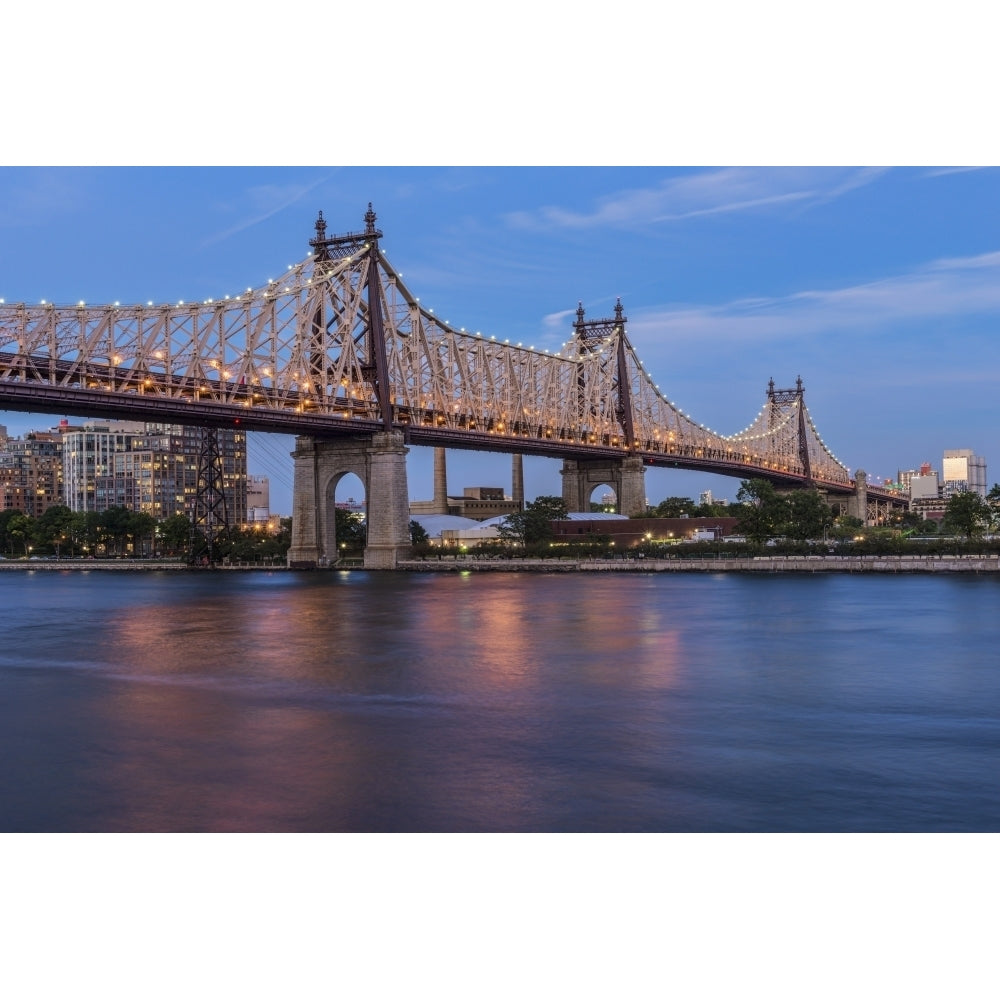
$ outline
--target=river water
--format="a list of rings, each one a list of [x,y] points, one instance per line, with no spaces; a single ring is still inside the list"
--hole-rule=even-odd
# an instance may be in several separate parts
[[[4,626],[0,663],[0,831],[1000,831],[1000,580],[987,576],[378,573],[29,571],[0,574]]]

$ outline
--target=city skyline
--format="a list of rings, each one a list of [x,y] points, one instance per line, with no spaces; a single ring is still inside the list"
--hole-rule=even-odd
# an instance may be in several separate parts
[[[768,379],[783,387],[803,378],[808,409],[831,450],[849,468],[881,482],[955,448],[970,447],[989,463],[998,413],[988,387],[1000,364],[994,333],[1000,319],[997,170],[939,168],[319,168],[6,168],[0,171],[0,297],[9,302],[156,302],[218,297],[259,284],[305,256],[317,211],[322,210],[332,233],[359,229],[369,200],[375,208],[386,254],[420,300],[454,325],[533,346],[556,349],[568,338],[578,301],[591,319],[610,314],[620,295],[634,349],[665,395],[696,420],[726,435],[743,429],[761,409]],[[271,479],[273,510],[291,513],[291,437],[252,435],[249,472]],[[509,456],[448,450],[449,489],[456,494],[467,486],[510,486]],[[650,469],[646,492],[653,503],[667,495],[735,497],[739,479]],[[561,491],[558,460],[525,458],[525,497]],[[408,463],[410,499],[432,496],[432,451],[413,447]],[[45,429],[67,415],[0,413],[11,434]],[[345,483],[337,499],[361,487]]]

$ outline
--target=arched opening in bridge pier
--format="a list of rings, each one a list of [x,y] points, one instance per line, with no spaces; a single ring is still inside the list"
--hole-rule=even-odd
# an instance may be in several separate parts
[[[323,548],[331,563],[342,558],[362,558],[365,545],[367,520],[367,497],[364,483],[358,475],[352,472],[342,472],[331,477],[328,482],[325,499],[325,507]]]
[[[612,513],[619,513],[617,493],[612,485],[605,483],[595,486],[588,497],[589,512]]]

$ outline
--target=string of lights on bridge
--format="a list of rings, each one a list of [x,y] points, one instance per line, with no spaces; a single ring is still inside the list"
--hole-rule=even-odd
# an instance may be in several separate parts
[[[766,406],[762,408],[752,422],[742,430],[730,435],[723,435],[700,423],[668,399],[646,370],[643,361],[633,354],[634,359],[647,383],[674,412],[701,430],[727,442],[737,441],[744,443],[762,440],[773,435],[775,428],[745,437],[753,426],[765,416]],[[463,327],[456,330],[447,319],[442,321],[435,314],[432,308],[420,306],[420,297],[414,297],[414,303],[434,321],[451,332],[470,335]],[[826,446],[807,409],[806,414],[809,425],[821,447],[847,472],[847,466]],[[564,341],[559,351],[553,353],[546,348],[538,352],[533,345],[524,349],[522,341],[516,344],[517,348],[559,358],[569,349],[571,342]],[[394,270],[381,249],[378,258],[392,279],[402,279],[402,272]],[[276,279],[268,278],[266,287],[260,290],[265,299],[271,297],[271,287],[279,283]],[[599,342],[600,353],[604,355],[614,342],[610,336]],[[226,295],[219,302],[242,301],[243,293],[234,296]],[[179,300],[175,307],[197,307],[197,303]],[[202,300],[202,305],[214,305],[217,300],[210,298]],[[245,294],[252,299],[255,293],[253,288],[248,286]],[[42,299],[41,305],[55,308],[54,304]],[[86,308],[85,300],[77,302],[77,308]],[[344,263],[352,263],[353,256],[344,257]],[[361,252],[371,249],[369,244],[363,244]],[[112,308],[121,308],[120,301],[115,301]],[[497,342],[496,335],[489,335],[490,342]],[[287,270],[294,271],[297,265],[289,264]],[[154,307],[154,302],[148,299],[146,307]],[[312,285],[312,278],[306,278],[306,285]],[[285,285],[284,292],[291,293],[292,289]],[[315,255],[309,250],[306,261]],[[476,330],[475,337],[482,338],[482,333]],[[793,404],[793,410],[800,405],[798,401]],[[5,305],[5,299],[0,298],[0,305]],[[160,308],[173,308],[165,303]],[[142,304],[137,304],[134,308],[143,309]],[[510,346],[509,338],[502,342]]]

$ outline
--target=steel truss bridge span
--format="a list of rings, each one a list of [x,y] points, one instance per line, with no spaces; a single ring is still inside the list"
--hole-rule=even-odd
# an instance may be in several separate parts
[[[701,470],[730,476],[765,478],[780,486],[814,485],[835,493],[849,493],[855,488],[848,471],[826,448],[806,408],[801,380],[789,391],[769,385],[764,407],[746,430],[724,437],[693,421],[659,391],[629,341],[621,303],[610,318],[586,321],[581,305],[568,344],[557,354],[502,342],[443,323],[411,293],[379,247],[379,233],[370,205],[364,232],[328,237],[321,212],[310,254],[276,281],[224,299],[172,305],[52,305],[0,304],[0,408],[216,426],[329,438],[399,429],[412,444],[579,459],[638,457],[647,465]]]

